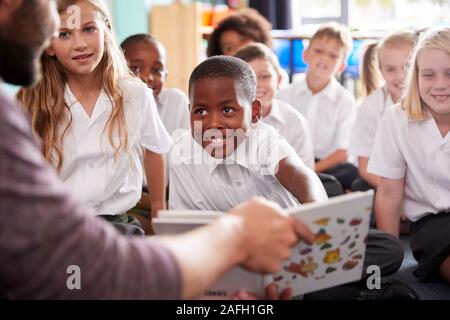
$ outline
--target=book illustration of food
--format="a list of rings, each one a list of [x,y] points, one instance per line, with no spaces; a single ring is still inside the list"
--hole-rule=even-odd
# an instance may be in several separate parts
[[[274,277],[274,281],[277,282],[281,281],[283,278],[283,276],[279,275],[281,276],[278,276]]]
[[[359,261],[357,260],[350,260],[346,262],[345,262],[342,267],[343,270],[350,270],[354,268],[358,265]]]
[[[309,248],[306,248],[300,251],[300,255],[304,255],[303,256],[308,254],[312,252],[312,248],[308,247]]]
[[[351,238],[350,236],[347,236],[344,241],[340,243],[341,246],[347,243]]]
[[[366,247],[370,216],[365,209],[373,203],[373,195],[355,193],[338,198],[331,199],[323,203],[307,204],[301,207],[289,209],[289,214],[307,224],[315,236],[313,244],[307,244],[304,240],[296,245],[291,257],[283,262],[281,270],[275,274],[267,275],[256,274],[240,267],[233,269],[209,289],[213,292],[227,292],[227,298],[231,298],[230,292],[235,292],[244,288],[249,292],[253,292],[262,297],[266,286],[270,283],[276,283],[280,291],[290,287],[294,297],[303,294],[356,281],[361,279]],[[206,223],[210,220],[216,219],[218,215],[210,214],[203,218],[205,213],[199,211],[187,212],[171,212],[164,216],[156,219],[157,234],[184,232],[194,225]],[[207,294],[205,298],[210,299],[225,298],[218,294]],[[188,217],[195,222],[191,224],[187,222]]]
[[[325,272],[328,274],[331,273],[335,272],[337,269],[333,267],[328,267]]]
[[[350,221],[350,226],[357,226],[361,224],[362,220],[363,219],[355,218]]]
[[[315,237],[315,242],[313,242],[317,245],[321,245],[325,243],[331,239],[333,238],[328,234],[324,228],[321,228],[318,233],[317,233]]]
[[[358,253],[358,250],[355,250],[351,252],[350,253],[348,256],[349,257],[351,257],[357,253]]]
[[[313,257],[309,256],[308,258],[307,256],[307,261],[303,260],[301,260],[298,264],[294,262],[292,262],[286,267],[285,268],[286,271],[298,274],[307,279],[309,275],[313,276],[314,275],[314,271],[318,268],[318,264],[314,261]]]
[[[327,251],[325,256],[323,260],[326,264],[333,264],[337,263],[341,261],[340,253],[340,249],[338,247],[337,249],[329,251]]]
[[[324,218],[314,221],[315,224],[323,226],[327,226],[329,224],[330,220],[330,218]]]

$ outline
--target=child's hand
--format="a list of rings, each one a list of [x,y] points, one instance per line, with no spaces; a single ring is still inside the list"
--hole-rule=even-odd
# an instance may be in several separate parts
[[[278,290],[278,286],[274,283],[272,283],[266,287],[265,292],[265,296],[263,300],[291,300],[292,298],[292,290],[291,288],[287,288],[283,290],[279,295]],[[233,297],[234,300],[260,300],[262,299],[252,293],[242,291],[236,293]]]

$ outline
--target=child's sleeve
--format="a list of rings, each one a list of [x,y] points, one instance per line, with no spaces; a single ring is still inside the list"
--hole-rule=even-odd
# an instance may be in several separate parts
[[[140,131],[141,137],[141,144],[145,149],[155,153],[163,154],[168,152],[172,145],[172,140],[161,120],[159,116],[155,101],[151,90],[145,88],[144,90],[142,108],[142,118]]]
[[[291,144],[296,151],[299,156],[305,164],[309,167],[313,169],[314,167],[315,161],[313,144],[307,120],[304,116],[298,113],[298,121],[297,125],[293,126],[292,130],[294,130],[296,138]]]
[[[340,149],[348,150],[350,143],[351,133],[355,119],[356,113],[355,102],[354,98],[349,95],[343,97],[340,102],[337,106],[338,110],[337,113],[335,137],[335,141],[334,145],[336,149],[331,151],[333,152]]]
[[[280,135],[273,129],[265,125],[263,130],[261,128],[257,134],[261,141],[258,145],[257,154],[257,162],[259,166],[260,173],[263,175],[275,175],[278,170],[278,166],[280,161],[288,157],[297,157],[302,161],[292,146]]]
[[[372,108],[370,103],[366,99],[359,107],[357,113],[356,121],[355,121],[351,135],[351,141],[349,150],[351,154],[358,156],[366,157],[370,156],[372,150],[377,129],[377,116],[376,111]]]
[[[368,168],[368,172],[383,177],[393,179],[399,179],[404,178],[406,171],[406,163],[402,153],[399,147],[398,141],[400,136],[400,132],[398,129],[400,126],[401,119],[398,119],[398,107],[387,110],[378,128],[375,140],[375,144],[369,160]]]

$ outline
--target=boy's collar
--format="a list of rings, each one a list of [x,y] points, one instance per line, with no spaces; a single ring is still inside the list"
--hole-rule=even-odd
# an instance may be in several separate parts
[[[323,90],[315,94],[317,95],[321,95],[325,96],[328,100],[333,101],[335,101],[337,97],[338,91],[338,89],[340,85],[337,80],[336,80],[333,76],[331,80],[328,84]],[[304,80],[299,83],[296,87],[296,89],[297,93],[301,94],[305,92],[312,92],[309,88],[306,78]]]
[[[218,165],[223,164],[228,165],[233,164],[237,164],[247,169],[250,169],[250,165],[248,157],[250,156],[250,152],[249,147],[250,147],[248,138],[251,133],[252,128],[250,127],[245,139],[229,156],[224,159],[217,159],[213,158],[206,153],[202,147],[203,152],[213,159],[215,160],[209,163],[209,172],[210,174],[216,169]]]
[[[273,99],[273,100],[270,112],[269,113],[266,117],[270,117],[283,124],[285,123],[285,120],[280,110],[279,102],[277,99]],[[263,121],[264,123],[264,118]]]
[[[238,164],[246,168],[249,168],[249,163],[246,154],[246,145],[248,145],[248,140],[247,138],[235,149],[231,155],[224,159],[218,159],[213,157],[205,151],[205,149],[196,142],[193,138],[190,131],[183,134],[180,138],[175,141],[174,145],[175,151],[175,159],[180,161],[185,164],[194,165],[204,165],[208,167],[208,173],[210,174],[221,164]]]

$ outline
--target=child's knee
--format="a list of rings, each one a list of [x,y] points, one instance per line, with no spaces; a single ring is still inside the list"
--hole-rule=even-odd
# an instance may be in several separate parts
[[[397,271],[400,267],[403,261],[404,255],[404,245],[398,238],[375,229],[370,229],[367,247],[367,254],[370,255],[368,263],[372,262],[380,267],[381,272],[383,276],[391,274]]]
[[[450,256],[446,256],[448,257],[440,264],[439,270],[442,277],[450,284]]]

